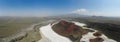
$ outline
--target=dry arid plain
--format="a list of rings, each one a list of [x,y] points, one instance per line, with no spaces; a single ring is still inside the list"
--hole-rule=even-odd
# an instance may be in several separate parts
[[[86,38],[88,38],[86,37],[90,38],[89,36],[92,34],[88,34],[88,37],[87,35],[80,39],[79,41],[73,41],[75,40],[74,36],[73,36],[64,36],[69,34],[70,33],[66,34],[63,33],[62,35],[56,32],[58,31],[55,31],[54,30],[55,29],[47,30],[47,27],[45,30],[41,28],[46,28],[44,27],[43,26],[55,24],[55,23],[60,21],[62,20],[69,21],[73,22],[71,21],[75,21],[79,23],[83,23],[87,25],[83,26],[83,27],[87,27],[87,28],[100,31],[105,36],[108,38],[114,40],[112,41],[111,42],[115,41],[113,42],[120,42],[120,35],[119,37],[120,33],[120,27],[119,20],[120,22],[119,18],[107,17],[94,17],[96,16],[92,17],[93,16],[89,17],[76,17],[64,16],[66,17],[62,16],[53,16],[51,17],[1,17],[0,20],[0,42],[57,42],[57,41],[60,42],[60,41],[63,42],[80,42],[82,40],[84,41],[85,39],[82,38]],[[55,33],[52,34],[53,30],[54,31],[56,34],[54,35],[56,38],[52,37],[54,38],[50,39],[53,35]],[[70,35],[73,35],[75,33],[76,33],[78,32],[75,30],[76,32],[73,33],[73,34]],[[46,33],[44,31],[48,31],[46,36]],[[103,40],[105,42],[109,42],[111,41],[107,41]],[[77,35],[80,36],[79,34],[76,34],[76,35],[75,38]],[[56,36],[55,35],[57,35],[61,36],[59,37]],[[56,40],[54,41],[54,39],[58,39]],[[67,24],[68,26],[70,25],[68,24]],[[72,28],[71,26],[70,28]],[[48,29],[50,29],[49,27]],[[67,31],[66,29],[65,31]],[[52,36],[50,36],[51,34]],[[85,41],[87,42],[87,40]],[[52,32],[49,32],[50,31]]]

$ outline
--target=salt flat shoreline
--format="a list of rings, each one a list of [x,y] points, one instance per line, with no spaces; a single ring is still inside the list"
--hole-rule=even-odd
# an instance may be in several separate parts
[[[71,41],[67,38],[65,41],[65,39],[61,39],[61,37],[59,40],[57,36],[55,39],[53,35],[50,34],[54,32],[55,31],[51,32],[50,31],[52,30],[50,26],[52,25],[49,24],[45,26],[39,28],[40,30],[40,34],[41,32],[42,39],[37,42],[73,42]],[[86,35],[82,37],[84,38],[81,38],[81,42],[82,41],[90,42],[88,40],[88,38],[94,37],[89,35],[92,35],[94,33],[89,33]],[[104,34],[102,37],[106,40],[103,42],[117,42],[117,41],[107,38]],[[79,26],[83,26],[86,25],[78,22],[77,22],[73,22],[77,25]],[[93,28],[92,30],[94,30]],[[50,30],[47,30],[48,29]],[[45,32],[44,33],[44,31],[45,31]],[[47,35],[46,36],[46,34],[47,34]],[[58,34],[57,33],[57,35],[58,35]],[[54,38],[51,38],[52,37]],[[64,36],[64,38],[65,38],[65,37]],[[84,39],[85,38],[87,39]]]

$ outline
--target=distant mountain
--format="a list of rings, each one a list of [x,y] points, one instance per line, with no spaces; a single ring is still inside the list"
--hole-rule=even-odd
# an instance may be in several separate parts
[[[65,18],[71,18],[82,17],[91,17],[87,15],[77,14],[64,14],[60,15],[55,15],[50,17],[54,17]]]

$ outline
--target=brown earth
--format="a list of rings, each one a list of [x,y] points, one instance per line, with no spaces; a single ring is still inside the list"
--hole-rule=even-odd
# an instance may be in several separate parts
[[[74,23],[63,20],[60,21],[56,24],[53,25],[52,28],[54,31],[60,35],[64,36],[68,38],[74,42],[80,42],[80,40],[82,37],[82,35],[87,34],[87,33],[93,31],[88,29],[83,29],[83,28],[74,24]]]
[[[102,33],[98,32],[94,33],[93,35],[98,37],[102,35]]]
[[[88,41],[93,42],[103,42],[105,40],[101,38],[93,38],[95,39],[91,39]]]

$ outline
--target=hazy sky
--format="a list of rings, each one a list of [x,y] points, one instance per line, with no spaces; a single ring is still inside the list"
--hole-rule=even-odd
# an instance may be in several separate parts
[[[119,13],[120,9],[120,0],[0,0],[0,16],[43,16],[56,15],[63,14],[74,13],[88,15],[104,16],[109,16],[120,17],[120,11]]]

